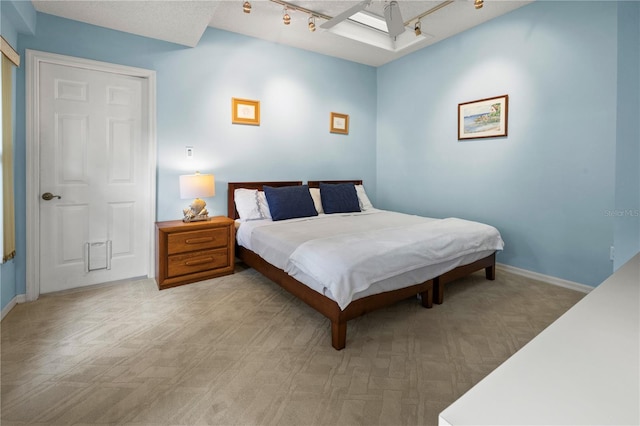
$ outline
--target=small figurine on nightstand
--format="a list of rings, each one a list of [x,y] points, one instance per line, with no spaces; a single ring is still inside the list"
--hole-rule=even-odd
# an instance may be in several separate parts
[[[192,204],[189,205],[189,208],[183,209],[184,219],[183,217],[183,222],[202,221],[209,220],[208,213],[206,207],[206,203],[202,200],[198,198],[194,200]]]

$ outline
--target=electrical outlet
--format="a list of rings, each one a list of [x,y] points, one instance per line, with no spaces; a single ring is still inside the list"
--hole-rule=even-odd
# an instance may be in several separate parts
[[[194,150],[192,146],[186,146],[186,157],[189,158],[193,158],[194,154]]]
[[[613,261],[615,257],[615,250],[614,246],[611,246],[610,249],[610,260]]]

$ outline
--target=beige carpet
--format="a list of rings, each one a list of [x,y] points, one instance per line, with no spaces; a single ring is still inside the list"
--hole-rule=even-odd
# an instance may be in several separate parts
[[[424,310],[414,298],[348,322],[346,350],[336,351],[330,345],[329,321],[251,269],[239,266],[235,275],[160,291],[151,279],[42,296],[37,302],[17,305],[1,323],[1,425],[25,424],[250,425],[416,425],[437,424],[437,414],[500,364],[585,295],[580,293],[498,271],[497,281],[485,281],[482,272],[451,284],[445,290],[445,303]]]

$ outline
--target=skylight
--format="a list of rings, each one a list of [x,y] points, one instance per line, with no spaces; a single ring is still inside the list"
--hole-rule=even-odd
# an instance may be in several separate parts
[[[383,17],[381,17],[362,11],[356,13],[350,17],[348,19],[369,27],[376,29],[383,32],[388,33],[388,29],[387,24]]]
[[[422,41],[434,37],[424,32],[420,35],[416,36],[412,28],[408,28],[403,33],[394,38],[390,37],[386,28],[386,23],[383,19],[367,13],[360,12],[328,29],[328,31],[340,36],[383,49],[394,52],[400,51]]]

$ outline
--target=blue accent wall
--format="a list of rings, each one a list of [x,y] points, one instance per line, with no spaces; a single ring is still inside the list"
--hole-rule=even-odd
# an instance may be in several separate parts
[[[177,219],[189,201],[178,198],[178,175],[197,170],[216,174],[216,196],[206,200],[212,215],[226,214],[226,185],[228,181],[342,178],[363,178],[375,206],[436,217],[456,216],[492,224],[502,232],[507,247],[497,260],[509,265],[589,285],[597,285],[640,247],[640,225],[632,215],[618,217],[615,211],[638,209],[640,110],[639,5],[634,2],[536,2],[384,66],[375,68],[210,28],[195,49],[141,37],[34,12],[29,2],[2,2],[2,33],[9,41],[17,39],[19,54],[32,49],[156,70],[157,74],[157,220]],[[509,95],[509,137],[457,141],[457,103],[505,94]],[[25,211],[25,86],[23,65],[16,75],[16,209]],[[25,290],[25,215],[17,213],[17,256],[10,272],[1,267],[2,307]],[[261,100],[261,126],[231,125],[231,97]],[[329,134],[329,112],[350,113],[350,135]],[[617,245],[617,261],[609,261],[609,246]],[[195,157],[187,160],[184,146],[194,146]],[[5,15],[5,3],[16,4],[10,17]]]
[[[640,251],[640,119],[640,49],[640,2],[620,2],[618,12],[619,29],[618,34],[618,83],[616,169],[615,209],[610,213],[614,221],[614,244],[616,251],[614,262],[614,270],[626,263],[634,254]]]
[[[377,199],[380,207],[437,217],[456,216],[493,224],[502,232],[506,246],[497,261],[513,266],[593,286],[598,284],[611,274],[613,265],[609,258],[609,248],[614,243],[613,218],[605,213],[615,209],[616,177],[617,114],[629,101],[618,99],[618,4],[614,2],[537,2],[379,68],[378,81]],[[457,141],[457,105],[462,102],[509,94],[508,137]]]
[[[0,11],[2,15],[2,34],[12,45],[15,49],[15,43],[18,34],[34,34],[37,22],[37,12],[30,1],[18,0],[2,0]],[[12,28],[5,33],[5,25]],[[11,38],[6,38],[5,34],[9,35]],[[9,34],[14,31],[14,34]]]

